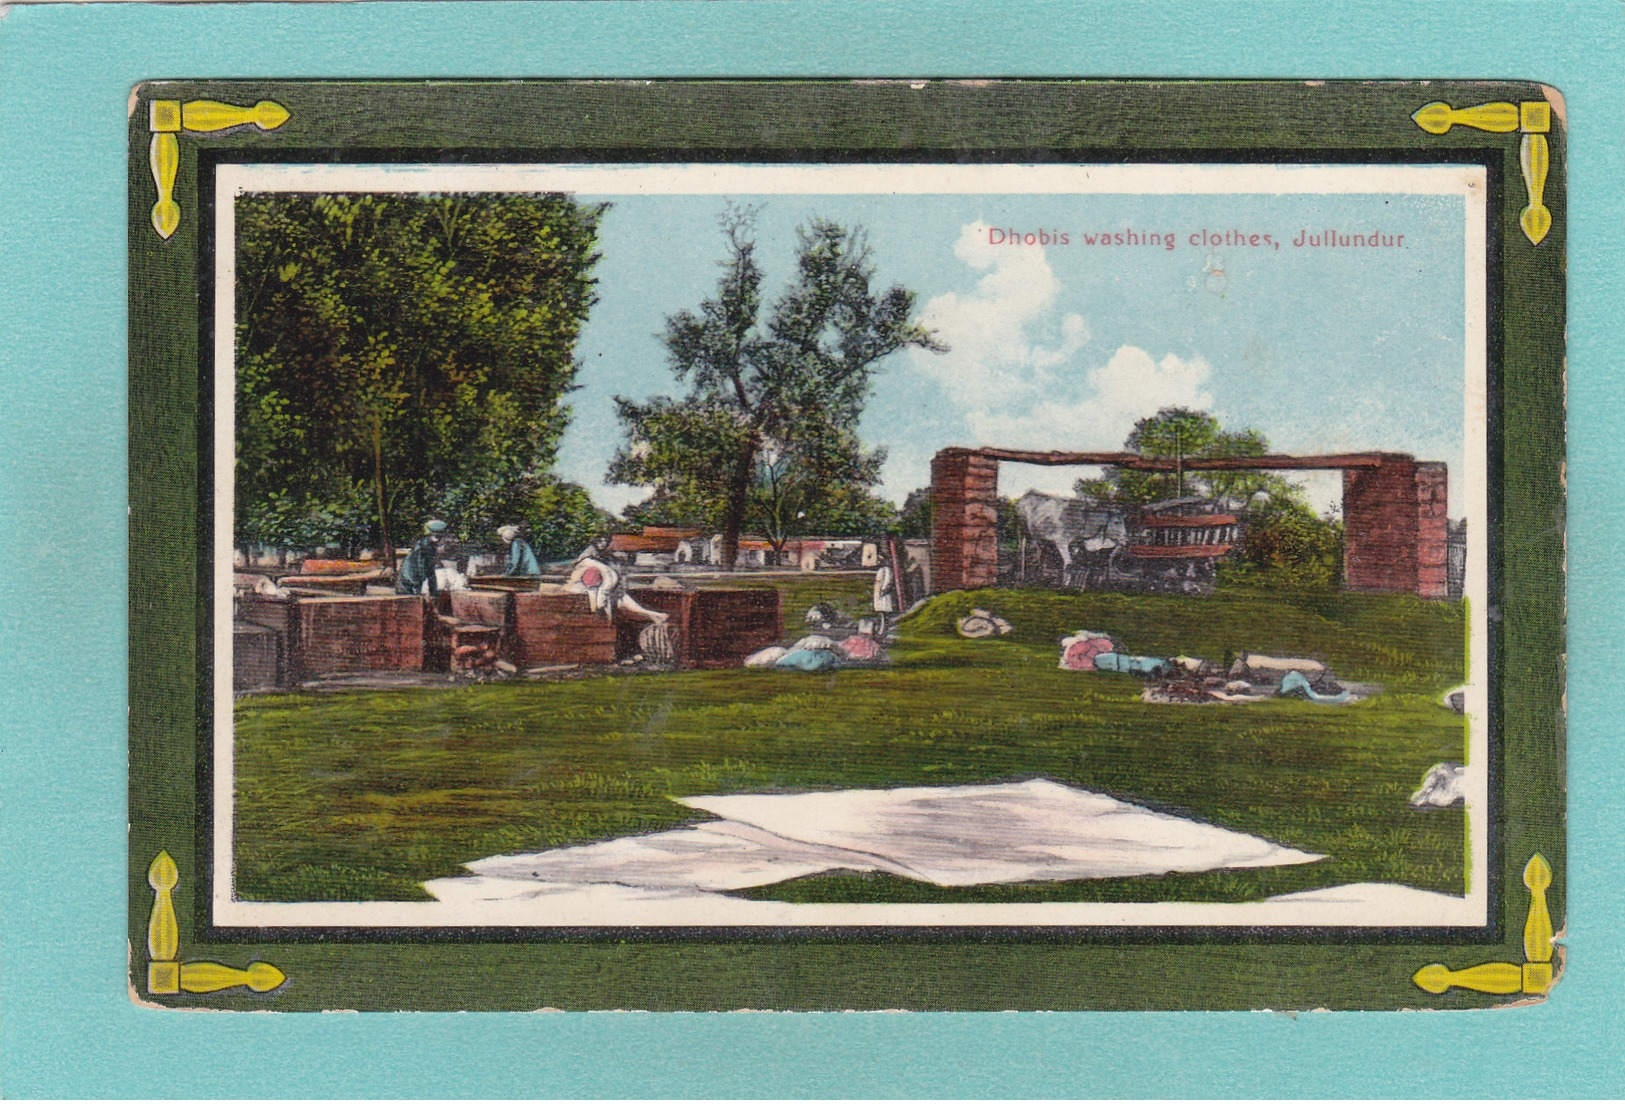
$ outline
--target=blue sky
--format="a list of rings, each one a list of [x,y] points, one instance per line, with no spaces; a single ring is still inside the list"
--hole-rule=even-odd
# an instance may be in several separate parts
[[[1258,428],[1280,452],[1395,449],[1451,465],[1453,514],[1459,513],[1463,439],[1465,202],[1457,195],[1376,194],[1308,195],[894,195],[772,195],[731,198],[759,205],[758,238],[768,297],[782,290],[792,268],[796,226],[815,215],[866,228],[881,284],[901,283],[917,292],[919,314],[952,348],[946,355],[907,350],[883,361],[860,430],[867,444],[890,450],[881,493],[895,500],[928,481],[929,457],[945,445],[1080,449],[1118,448],[1135,420],[1174,403],[1212,410],[1226,426]],[[641,489],[605,486],[602,476],[622,435],[609,398],[670,393],[677,388],[658,337],[666,316],[712,295],[725,245],[715,222],[727,199],[717,195],[581,195],[611,203],[601,227],[598,297],[577,350],[583,366],[557,468],[612,510],[643,497]],[[1296,248],[1293,239],[1325,229],[1405,237],[1401,246],[1358,249]],[[1005,465],[1002,490],[1063,489],[1084,472]],[[1177,246],[1088,246],[1085,233],[1130,231],[1173,236]],[[1203,230],[1270,234],[1275,244],[1205,247],[1189,239]],[[1068,244],[1000,245],[990,229],[1068,235]],[[1336,504],[1336,475],[1312,483],[1313,498],[1323,507]]]

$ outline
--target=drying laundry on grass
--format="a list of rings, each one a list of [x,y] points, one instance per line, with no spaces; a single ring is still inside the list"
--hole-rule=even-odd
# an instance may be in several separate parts
[[[838,667],[873,666],[887,662],[886,650],[881,641],[869,633],[853,630],[837,637],[831,633],[815,633],[806,635],[787,647],[775,646],[759,650],[743,660],[746,667],[809,671],[821,671]]]
[[[1183,655],[1169,657],[1138,655],[1127,652],[1109,634],[1084,629],[1061,640],[1059,666],[1065,670],[1134,674],[1148,680],[1142,695],[1144,701],[1166,704],[1257,703],[1281,696],[1326,705],[1346,704],[1372,694],[1377,688],[1340,682],[1324,662],[1304,657],[1277,657],[1256,653],[1242,653],[1227,670],[1209,660]]]
[[[968,615],[957,620],[956,627],[959,635],[972,639],[978,639],[1004,635],[1011,632],[1013,627],[1010,622],[987,610],[978,608],[972,610]]]
[[[1042,778],[1017,783],[885,789],[855,789],[792,794],[738,794],[683,797],[672,800],[719,819],[666,831],[532,853],[495,856],[465,864],[472,877],[432,880],[425,887],[439,899],[498,899],[570,893],[608,885],[679,896],[724,893],[832,871],[880,873],[940,886],[972,886],[1129,877],[1311,863],[1323,856]]]
[[[1461,763],[1441,762],[1434,765],[1424,777],[1421,786],[1409,799],[1409,804],[1418,809],[1445,808],[1466,803],[1468,784],[1467,768]]]

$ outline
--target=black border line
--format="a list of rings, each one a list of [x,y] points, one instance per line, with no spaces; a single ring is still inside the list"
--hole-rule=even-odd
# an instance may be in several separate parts
[[[1499,539],[1503,496],[1502,375],[1505,339],[1502,269],[1505,150],[1497,147],[1416,148],[1176,148],[1120,150],[1074,147],[772,149],[553,146],[411,150],[362,147],[199,147],[197,151],[199,365],[198,586],[197,861],[198,907],[193,926],[200,942],[223,944],[665,944],[998,944],[1345,945],[1490,945],[1503,941],[1501,866],[1504,845],[1498,815],[1505,799],[1501,616],[1504,567]],[[1488,579],[1489,760],[1486,925],[1425,927],[994,925],[623,926],[565,927],[539,926],[220,926],[213,923],[213,562],[213,453],[215,177],[219,163],[372,164],[1016,164],[1095,165],[1136,164],[1478,165],[1486,170],[1486,352],[1488,523],[1485,544]]]

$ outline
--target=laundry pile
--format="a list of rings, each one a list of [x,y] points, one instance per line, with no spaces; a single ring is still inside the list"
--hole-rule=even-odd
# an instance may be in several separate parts
[[[968,615],[957,620],[956,627],[960,636],[972,639],[978,639],[1007,634],[1012,631],[1011,623],[999,616],[984,609],[976,608]]]
[[[854,631],[845,635],[835,636],[823,633],[809,633],[788,646],[774,646],[762,649],[744,659],[745,667],[816,671],[839,667],[879,665],[887,661],[884,645],[874,635]]]
[[[812,631],[787,646],[763,647],[743,660],[745,667],[809,671],[819,671],[842,667],[876,666],[888,662],[885,644],[889,638],[878,618],[851,619],[827,603],[819,603],[806,610],[804,621]]]
[[[1254,703],[1282,696],[1322,704],[1345,704],[1369,695],[1373,688],[1341,683],[1325,663],[1311,658],[1270,656],[1257,653],[1241,653],[1228,669],[1207,660],[1184,655],[1168,657],[1136,655],[1125,652],[1113,638],[1102,632],[1083,630],[1061,640],[1059,666],[1065,670],[1135,674],[1148,680],[1141,697],[1148,702],[1175,704]]]

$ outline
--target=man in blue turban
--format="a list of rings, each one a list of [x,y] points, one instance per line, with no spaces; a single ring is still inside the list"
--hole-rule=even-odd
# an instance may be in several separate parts
[[[429,596],[438,596],[438,584],[436,573],[439,551],[447,526],[444,521],[433,519],[424,526],[424,534],[415,544],[403,562],[396,579],[395,590],[397,594],[420,594],[426,585]]]

